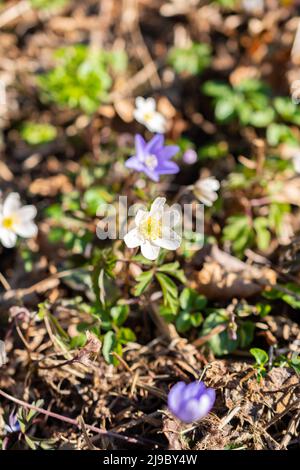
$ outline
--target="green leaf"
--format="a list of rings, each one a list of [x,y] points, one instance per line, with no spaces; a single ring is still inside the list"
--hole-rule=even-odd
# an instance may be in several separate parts
[[[181,311],[177,317],[176,320],[176,326],[177,330],[181,333],[184,333],[190,329],[192,325],[191,324],[191,315],[189,312],[185,311]]]
[[[232,91],[230,87],[227,84],[215,81],[208,81],[206,82],[205,82],[202,88],[203,92],[207,95],[216,98],[224,99],[227,98],[232,97]]]
[[[115,349],[117,345],[116,335],[113,331],[109,331],[104,335],[102,351],[105,361],[109,364],[115,364],[115,358],[111,354]]]
[[[94,216],[97,214],[97,211],[101,205],[108,203],[113,201],[113,197],[102,185],[97,187],[90,188],[83,194],[83,202],[85,206],[86,210],[89,215]]]
[[[174,69],[178,73],[187,73],[193,75],[199,74],[210,64],[211,60],[211,49],[209,45],[205,44],[197,43],[193,43],[192,45],[186,48],[178,48],[176,47],[172,48],[168,55],[168,62]]]
[[[185,288],[180,295],[180,307],[184,310],[191,311],[200,310],[204,308],[206,306],[207,302],[206,298],[202,295],[198,294],[198,292],[193,289],[187,288]]]
[[[150,271],[146,271],[140,274],[137,278],[138,283],[135,286],[133,291],[135,296],[139,296],[147,289],[151,282],[153,277],[153,272],[152,270]]]
[[[274,119],[275,118],[275,114],[273,109],[269,107],[265,109],[253,112],[250,119],[250,123],[254,126],[259,128],[268,126]]]
[[[39,145],[47,143],[53,141],[57,136],[57,131],[55,127],[50,124],[44,123],[26,122],[22,125],[20,133],[24,141],[30,145]]]
[[[129,313],[129,306],[127,305],[116,305],[118,306],[114,306],[111,310],[111,316],[113,320],[115,325],[119,327],[122,325],[123,325],[127,318]]]
[[[161,287],[163,294],[164,300],[164,304],[165,306],[169,306],[172,312],[175,314],[178,308],[178,290],[176,285],[166,274],[157,272],[155,275]]]
[[[217,103],[215,109],[215,115],[218,121],[225,121],[230,119],[230,118],[234,117],[235,111],[235,109],[234,102],[228,99],[219,99]]]
[[[213,335],[209,340],[208,343],[210,347],[215,355],[219,356],[233,352],[238,346],[238,340],[234,340],[229,337],[227,329],[221,332],[221,333]],[[221,309],[210,314],[204,321],[203,326],[201,332],[201,336],[204,336],[208,334],[216,327],[220,325],[225,325],[229,322],[228,315],[225,310],[221,310]]]
[[[118,341],[123,344],[127,344],[128,342],[132,342],[136,341],[136,336],[134,332],[129,328],[122,327],[119,331],[117,337],[118,337]]]
[[[263,217],[258,217],[254,220],[253,225],[254,226],[257,236],[257,240],[256,238],[257,244],[259,249],[263,251],[267,249],[269,247],[271,239],[271,235],[268,229],[267,228],[269,224],[269,222],[267,218]]]
[[[252,348],[251,347],[250,352],[254,357],[258,366],[265,366],[265,363],[266,365],[269,359],[269,358],[268,354],[263,350],[258,348]]]

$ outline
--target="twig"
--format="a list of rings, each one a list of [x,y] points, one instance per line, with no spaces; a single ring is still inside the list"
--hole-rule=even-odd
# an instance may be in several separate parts
[[[0,18],[0,28],[24,15],[26,13],[32,10],[32,8],[30,2],[26,0],[22,0],[21,2],[17,2],[17,3],[9,7],[1,13]]]
[[[31,409],[47,416],[70,424],[78,428],[78,429],[82,429],[82,424],[81,426],[80,420],[73,419],[44,409],[34,405],[29,404],[22,400],[16,398],[8,394],[0,389],[0,395],[9,400],[17,404],[26,408]],[[117,433],[96,427],[96,426],[85,424],[85,428],[91,431],[95,432],[104,436],[119,439],[134,444],[140,444],[140,442],[137,438],[121,435]]]

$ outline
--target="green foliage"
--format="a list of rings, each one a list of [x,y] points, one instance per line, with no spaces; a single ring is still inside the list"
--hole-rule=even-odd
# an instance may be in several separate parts
[[[21,430],[17,431],[18,435],[18,443],[24,444],[32,450],[47,450],[52,449],[56,439],[41,439],[34,436],[32,434],[33,427],[35,422],[38,418],[39,412],[32,409],[22,408],[24,407],[19,407],[16,416],[16,424],[19,424]],[[42,407],[44,402],[43,400],[39,400],[31,404],[37,407]],[[13,446],[11,450],[14,450]]]
[[[274,107],[281,119],[287,122],[292,123],[298,125],[300,124],[300,112],[299,107],[289,98],[291,97],[278,97],[274,99]]]
[[[175,47],[171,49],[168,55],[168,62],[174,69],[178,73],[186,73],[191,75],[195,75],[199,74],[206,68],[210,65],[211,61],[211,48],[208,44],[202,43],[191,43],[193,44],[186,48],[179,48]]]
[[[107,363],[117,365],[119,362],[118,358],[111,353],[115,352],[118,356],[122,357],[122,346],[137,339],[133,331],[129,328],[123,326],[127,319],[129,314],[129,306],[119,303],[110,308],[103,310],[97,314],[100,318],[101,330],[106,331],[101,337],[103,343],[102,350],[103,356]]]
[[[199,327],[203,321],[203,316],[201,312],[205,307],[207,303],[206,298],[202,295],[198,294],[195,290],[189,288],[185,288],[180,295],[179,299],[180,309],[178,314],[176,318],[176,326],[177,330],[181,333],[187,332],[190,328],[195,327]]]
[[[91,216],[95,216],[100,206],[107,203],[112,202],[113,198],[112,194],[108,192],[108,190],[103,186],[98,186],[96,187],[92,187],[87,190],[83,196],[83,204],[86,210],[86,213]]]
[[[62,48],[56,51],[55,57],[58,61],[58,65],[52,70],[38,77],[38,82],[40,86],[43,98],[54,102],[61,106],[66,106],[70,108],[80,109],[88,114],[94,113],[105,100],[113,82],[112,73],[118,73],[124,71],[127,65],[127,59],[124,51],[116,51],[110,52],[102,50],[93,51],[85,45],[80,44],[78,45]]]
[[[55,127],[50,124],[44,123],[37,123],[28,121],[23,124],[20,131],[21,135],[25,142],[31,145],[40,145],[54,140],[57,135],[57,131]]]
[[[54,10],[61,7],[65,6],[67,4],[69,0],[30,0],[31,6],[36,9],[45,10]]]
[[[232,242],[232,248],[235,253],[239,255],[243,255],[245,249],[253,244],[254,238],[254,233],[253,228],[248,216],[244,215],[235,215],[237,216],[232,216],[227,219],[226,225],[223,231],[223,236],[224,240],[228,240]]]
[[[263,292],[264,297],[270,300],[280,299],[289,305],[294,309],[300,309],[300,288],[297,284],[291,283],[281,285],[277,288],[275,287],[270,290],[267,290]]]
[[[271,104],[269,95],[270,95],[269,89],[261,81],[254,79],[247,79],[232,87],[224,83],[213,81],[209,81],[204,84],[203,89],[205,94],[213,98],[215,106],[215,116],[218,121],[223,124],[238,120],[241,125],[251,125],[258,128],[265,127],[271,123],[275,117],[275,113]]]
[[[267,250],[270,244],[272,232],[275,232],[278,237],[281,234],[284,215],[290,211],[290,206],[287,204],[273,202],[268,206],[268,216],[259,216],[251,218],[245,214],[240,214],[229,217],[223,230],[223,239],[231,242],[234,253],[242,257],[246,248],[256,246],[259,250],[263,251]]]
[[[239,320],[236,326],[236,337],[232,333],[231,328],[232,330],[231,320],[227,311],[223,309],[218,309],[209,314],[204,321],[200,336],[207,336],[215,328],[220,327],[221,332],[216,332],[207,342],[216,356],[220,356],[225,354],[229,354],[236,350],[238,347],[245,348],[250,345],[253,340],[253,337],[255,326],[251,320]]]
[[[293,145],[297,144],[297,140],[292,130],[286,125],[285,124],[271,123],[267,128],[266,136],[268,144],[271,146],[276,146],[282,143],[286,143],[292,145]]]
[[[200,158],[203,159],[209,159],[216,160],[224,157],[228,154],[228,150],[229,151],[227,142],[223,141],[220,142],[208,144],[200,148],[198,153]]]
[[[155,266],[151,269],[140,274],[137,278],[137,283],[134,288],[134,295],[139,296],[146,291],[149,287],[153,278],[156,278],[162,290],[164,302],[164,307],[170,310],[172,314],[176,314],[179,305],[178,292],[178,288],[174,281],[170,278],[173,278],[183,284],[187,281],[183,271],[180,267],[179,262],[176,262],[164,264],[160,266]]]
[[[257,348],[252,348],[251,347],[250,352],[254,357],[256,362],[254,366],[254,367],[257,371],[257,379],[259,383],[261,379],[263,377],[264,377],[267,371],[266,366],[269,360],[269,356],[268,355],[264,350]]]

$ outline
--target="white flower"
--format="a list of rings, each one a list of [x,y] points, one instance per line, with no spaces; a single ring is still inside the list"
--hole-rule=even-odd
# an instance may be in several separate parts
[[[210,207],[218,198],[217,192],[220,187],[220,182],[213,177],[209,177],[207,178],[198,180],[193,187],[193,191],[196,197],[205,205]]]
[[[124,240],[127,246],[131,248],[141,247],[142,256],[150,260],[154,260],[158,257],[161,247],[169,250],[175,250],[181,245],[181,237],[171,228],[178,224],[181,219],[181,213],[175,209],[165,209],[164,206],[167,199],[159,197],[153,201],[150,211],[140,210],[139,209],[135,217],[135,228],[131,230],[125,235]]]
[[[158,133],[162,134],[166,132],[166,120],[164,116],[156,110],[156,103],[153,98],[149,98],[145,99],[142,97],[137,97],[135,102],[136,106],[133,114],[135,119],[140,123],[144,125],[150,131],[154,133]]]
[[[263,11],[264,7],[264,0],[243,0],[242,3],[244,10],[250,13],[254,13]]]
[[[37,213],[36,209],[33,205],[21,206],[20,197],[18,193],[10,193],[0,207],[0,241],[4,247],[11,248],[15,246],[17,239],[17,235],[26,238],[31,238],[37,234],[37,227],[33,221],[33,220]]]
[[[292,158],[294,169],[296,173],[300,173],[300,151],[297,152],[296,151]]]

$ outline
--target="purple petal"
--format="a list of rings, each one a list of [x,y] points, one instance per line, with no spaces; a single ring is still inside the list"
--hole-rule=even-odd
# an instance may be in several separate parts
[[[136,156],[141,159],[144,157],[145,153],[145,149],[147,145],[145,141],[141,135],[136,133],[135,138]]]
[[[171,158],[179,152],[179,147],[174,145],[170,145],[160,149],[157,154],[158,157],[162,158],[167,160]]]
[[[159,161],[156,170],[159,174],[175,174],[179,172],[180,170],[179,166],[174,162],[170,161]]]
[[[170,389],[168,396],[168,407],[172,413],[176,414],[179,409],[181,405],[182,399],[182,394],[186,388],[186,384],[181,381],[177,383]]]
[[[148,154],[155,154],[161,150],[159,149],[162,149],[164,142],[164,136],[160,134],[157,134],[146,144],[145,151]]]
[[[195,399],[191,399],[183,404],[181,404],[181,406],[177,412],[178,413],[174,413],[180,420],[186,423],[191,423],[198,420],[200,415],[199,410],[199,401]]]
[[[201,395],[206,389],[205,384],[202,382],[196,381],[187,385],[183,393],[182,398],[183,400],[187,400],[192,398],[199,399]]]
[[[128,168],[133,169],[137,171],[143,171],[143,167],[144,167],[142,163],[138,157],[136,156],[132,156],[125,162],[125,166]]]
[[[198,417],[195,419],[198,420],[202,418],[208,414],[211,410],[214,404],[216,396],[215,391],[214,389],[209,388],[203,393],[198,401]]]
[[[155,170],[151,170],[145,166],[144,165],[142,171],[152,180],[155,182],[158,182],[159,180],[159,172],[158,172],[156,167]]]

